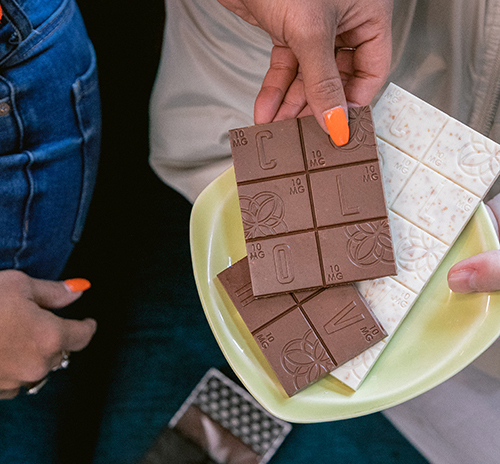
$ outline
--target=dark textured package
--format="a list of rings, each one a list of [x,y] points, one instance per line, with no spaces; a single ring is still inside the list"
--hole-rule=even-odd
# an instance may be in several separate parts
[[[291,429],[291,425],[275,417],[261,407],[250,394],[216,369],[211,368],[191,393],[163,431],[141,464],[182,464],[186,462],[197,464],[265,464],[270,460]]]

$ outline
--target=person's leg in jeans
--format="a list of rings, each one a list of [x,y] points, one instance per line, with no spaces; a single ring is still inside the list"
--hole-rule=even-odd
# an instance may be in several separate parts
[[[96,175],[100,134],[100,106],[94,53],[75,2],[71,0],[0,0],[4,13],[0,26],[0,269],[18,269],[35,278],[57,279],[81,233]],[[0,402],[0,462],[4,464],[19,463],[28,464],[57,463],[58,432],[65,427],[60,418],[70,397],[71,366],[67,371],[56,372],[38,395],[31,397],[23,396]]]

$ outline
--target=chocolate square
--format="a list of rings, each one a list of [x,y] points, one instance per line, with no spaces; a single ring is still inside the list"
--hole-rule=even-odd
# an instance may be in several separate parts
[[[317,244],[317,236],[312,232],[308,232],[267,238],[256,241],[247,242],[246,247],[252,281],[253,294],[268,295],[273,294],[278,281],[281,291],[290,292],[297,288],[302,289],[318,288],[322,286],[323,280],[321,261]]]
[[[341,365],[359,354],[361,348],[366,347],[368,343],[375,339],[380,340],[385,333],[380,332],[380,326],[369,311],[365,301],[352,285],[334,287],[335,296],[331,295],[331,289],[322,290],[312,299],[301,305],[303,311],[314,326],[318,334],[332,357]]]
[[[310,174],[312,200],[314,204],[317,223],[318,227],[339,225],[349,223],[363,221],[380,217],[387,217],[387,212],[379,167],[377,163],[370,162],[352,166],[334,168],[333,170],[319,171]]]
[[[252,184],[239,185],[238,192],[245,236],[250,239],[272,235],[285,234],[289,232],[312,229],[313,221],[306,176],[299,175],[294,177],[280,178]]]
[[[349,109],[349,116],[350,138],[348,143],[341,147],[336,146],[328,134],[326,134],[318,124],[313,116],[305,117],[301,119],[301,123],[304,145],[304,150],[306,157],[308,170],[320,169],[324,167],[331,167],[366,161],[377,161],[376,140],[372,122],[371,113],[369,107],[359,107]]]
[[[394,256],[388,218],[378,221],[359,223],[321,230],[318,233],[322,251],[322,262],[327,284],[339,284],[356,280],[362,271],[370,275],[374,278],[379,278],[391,274],[394,264]]]
[[[286,392],[290,396],[325,376],[334,369],[336,365],[325,349],[324,345],[318,338],[299,308],[295,307],[274,320],[264,327],[254,332],[253,336],[257,344],[272,367],[280,383]]]
[[[279,175],[287,175],[291,173],[304,171],[304,164],[298,128],[296,120],[277,121],[271,125],[261,125],[231,130],[229,136],[235,170],[238,182],[253,181]],[[253,156],[247,156],[251,150]]]
[[[228,268],[218,275],[219,280],[231,299],[248,328],[252,332],[258,329],[287,310],[295,305],[295,299],[288,293],[269,298],[256,299],[253,295],[249,270],[248,265],[248,260],[244,258]]]

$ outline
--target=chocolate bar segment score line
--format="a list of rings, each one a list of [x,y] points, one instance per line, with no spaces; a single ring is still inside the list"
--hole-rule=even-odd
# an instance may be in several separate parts
[[[323,289],[315,292],[304,292],[284,294],[266,298],[255,298],[252,292],[248,262],[246,257],[220,273],[218,278],[252,335],[255,341],[266,358],[288,396],[291,396],[324,377],[331,371],[380,341],[386,336],[386,332],[375,317],[366,303],[352,284]]]
[[[253,290],[255,297],[320,288],[396,274],[388,216],[383,190],[374,131],[369,107],[350,109],[351,138],[347,146],[337,147],[312,116],[303,118],[231,130],[230,139]]]

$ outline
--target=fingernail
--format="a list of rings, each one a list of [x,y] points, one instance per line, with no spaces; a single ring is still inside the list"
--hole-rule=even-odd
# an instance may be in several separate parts
[[[326,111],[323,114],[326,126],[333,141],[337,146],[342,146],[348,143],[349,139],[349,129],[346,111],[345,111],[343,107],[339,106]]]
[[[71,279],[68,279],[64,281],[64,282],[68,289],[72,292],[82,292],[87,290],[91,287],[91,283],[86,279],[80,278],[75,278]]]
[[[476,271],[469,269],[465,269],[448,274],[448,284],[451,290],[456,293],[469,293],[477,291],[476,278]]]

